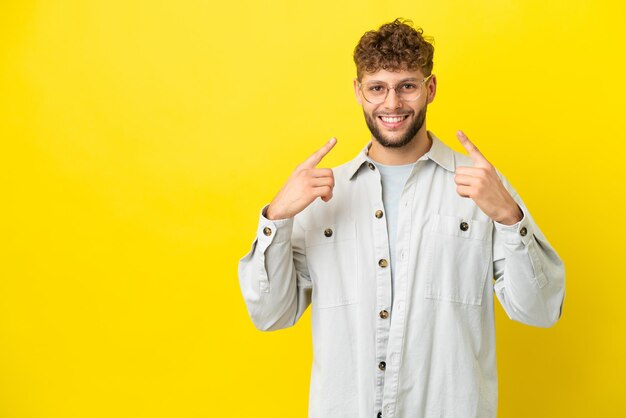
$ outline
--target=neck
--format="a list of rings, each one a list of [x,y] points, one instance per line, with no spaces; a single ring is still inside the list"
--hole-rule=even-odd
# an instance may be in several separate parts
[[[432,140],[428,134],[425,126],[423,126],[409,143],[403,147],[397,148],[383,147],[373,136],[371,146],[368,153],[369,157],[375,161],[385,165],[403,165],[412,163],[416,161],[427,152],[429,151],[432,145]]]

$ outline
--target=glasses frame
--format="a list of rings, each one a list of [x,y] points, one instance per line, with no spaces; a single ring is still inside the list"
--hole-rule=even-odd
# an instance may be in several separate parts
[[[399,100],[406,102],[410,102],[417,101],[422,95],[421,89],[419,94],[416,98],[412,99],[405,99],[401,97],[398,93],[396,89],[398,85],[392,87],[385,85],[386,89],[386,93],[382,101],[378,102],[373,102],[367,99],[365,92],[363,90],[363,85],[359,80],[358,85],[364,99],[371,104],[381,104],[385,102],[390,90],[394,90],[395,93]],[[426,77],[422,80],[417,83],[421,86],[428,82],[434,74],[430,74],[430,75]]]

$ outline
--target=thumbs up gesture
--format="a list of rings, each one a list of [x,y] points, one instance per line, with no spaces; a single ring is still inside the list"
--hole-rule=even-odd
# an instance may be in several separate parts
[[[457,185],[457,192],[460,196],[472,199],[482,211],[494,221],[507,225],[515,224],[522,219],[523,215],[522,211],[502,183],[497,174],[495,169],[477,148],[462,131],[457,131],[457,137],[467,152],[474,164],[472,167],[462,166],[457,167],[454,180]]]
[[[271,220],[280,219],[284,219],[292,217],[299,213],[307,207],[318,197],[327,203],[332,197],[332,192],[334,185],[334,177],[331,168],[315,168],[321,161],[336,144],[336,138],[331,138],[330,140],[303,162],[297,166],[284,185],[271,202],[266,212],[266,217]]]

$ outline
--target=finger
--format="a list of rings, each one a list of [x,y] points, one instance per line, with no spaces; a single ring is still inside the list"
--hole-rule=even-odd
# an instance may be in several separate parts
[[[457,138],[461,143],[468,153],[470,157],[475,164],[480,165],[487,163],[488,165],[488,161],[477,148],[460,129],[457,133]]]
[[[485,168],[483,167],[469,166],[457,166],[455,172],[456,174],[461,175],[465,175],[473,177],[481,177],[485,175]]]
[[[470,198],[471,197],[472,187],[470,186],[459,185],[458,187],[457,185],[457,193],[462,197],[466,198]]]
[[[332,196],[332,188],[329,186],[322,186],[320,187],[315,187],[313,190],[313,195],[317,197],[321,197],[324,201],[325,198],[327,202]]]
[[[478,180],[476,177],[465,175],[459,174],[457,173],[454,178],[455,183],[458,185],[466,185],[470,186],[476,184]]]
[[[310,173],[311,177],[332,177],[334,176],[333,171],[332,169],[328,168],[315,168],[310,170]]]
[[[330,177],[318,177],[320,178],[315,178],[311,179],[311,186],[313,187],[330,186],[331,188],[334,187],[334,178]]]
[[[336,138],[333,137],[325,144],[308,158],[301,165],[306,168],[313,168],[320,163],[324,156],[333,148],[337,141]]]

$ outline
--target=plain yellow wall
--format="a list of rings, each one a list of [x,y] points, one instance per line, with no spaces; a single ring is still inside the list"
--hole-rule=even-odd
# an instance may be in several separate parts
[[[271,333],[256,332],[247,314],[238,286],[237,262],[251,247],[260,208],[272,198],[296,164],[334,135],[340,140],[324,162],[331,167],[354,157],[370,138],[352,90],[352,50],[363,33],[397,17],[410,18],[435,40],[435,69],[439,81],[436,101],[429,107],[428,128],[457,150],[462,150],[453,133],[461,128],[518,189],[542,229],[565,261],[567,292],[562,320],[552,329],[534,328],[510,321],[498,303],[496,307],[501,418],[626,417],[624,402],[626,291],[624,268],[624,76],[625,9],[620,1],[567,0],[413,1],[120,1],[45,1],[3,0],[0,9],[0,418],[223,417],[305,417],[311,357],[309,313],[292,329]]]

